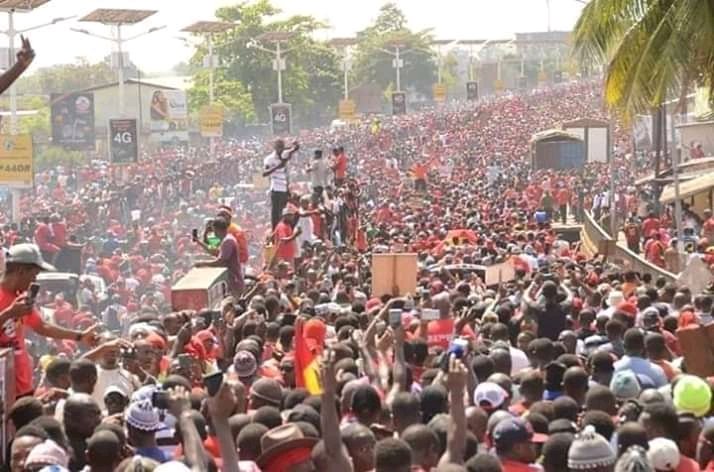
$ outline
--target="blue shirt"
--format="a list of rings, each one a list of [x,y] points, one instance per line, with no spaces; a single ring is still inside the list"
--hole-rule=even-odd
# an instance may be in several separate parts
[[[633,357],[626,355],[621,359],[614,363],[614,371],[631,370],[637,375],[643,375],[649,377],[655,384],[656,388],[664,386],[668,384],[666,376],[662,368],[641,357]]]
[[[152,459],[160,463],[168,462],[170,459],[163,450],[157,447],[145,447],[143,448],[136,448],[136,455]]]

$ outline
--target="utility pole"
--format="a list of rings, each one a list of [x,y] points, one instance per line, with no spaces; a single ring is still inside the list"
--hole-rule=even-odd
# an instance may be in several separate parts
[[[8,37],[8,41],[9,59],[8,68],[13,66],[16,59],[16,55],[15,42],[16,36],[22,34],[49,26],[74,18],[74,16],[56,18],[49,22],[23,29],[18,30],[15,26],[15,14],[20,12],[29,13],[34,9],[31,2],[27,2],[23,5],[3,8],[2,6],[3,2],[0,2],[0,12],[5,12],[8,16],[8,29],[0,32]],[[10,134],[14,135],[18,134],[18,116],[17,93],[16,84],[12,83],[9,90],[10,112]],[[11,187],[12,203],[12,221],[19,223],[20,217],[20,210],[21,188]]]
[[[128,37],[123,37],[122,27],[129,25],[135,25],[156,13],[156,11],[144,10],[128,10],[124,9],[112,10],[98,9],[84,17],[79,21],[88,22],[93,22],[115,27],[114,36],[106,36],[94,33],[84,29],[74,28],[70,28],[72,31],[107,41],[114,43],[117,55],[116,61],[118,88],[118,115],[123,118],[125,114],[125,86],[124,69],[125,65],[124,54],[124,43],[131,41],[166,28],[167,26],[153,27],[144,32]]]
[[[254,42],[249,46],[274,55],[273,68],[277,73],[278,101],[279,104],[284,103],[283,98],[282,72],[286,69],[286,63],[282,56],[293,49],[283,49],[282,44],[288,41],[295,34],[290,32],[268,32],[270,33],[265,33],[258,37],[258,41],[265,41],[274,43],[276,48],[272,49],[266,48]]]

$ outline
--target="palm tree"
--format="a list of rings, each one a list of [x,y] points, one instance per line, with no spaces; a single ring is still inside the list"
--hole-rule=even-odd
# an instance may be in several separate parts
[[[604,95],[607,104],[629,118],[638,113],[649,113],[671,96],[685,97],[690,85],[694,83],[714,89],[714,0],[592,0],[584,8],[574,30],[574,53],[585,64],[606,64]]]

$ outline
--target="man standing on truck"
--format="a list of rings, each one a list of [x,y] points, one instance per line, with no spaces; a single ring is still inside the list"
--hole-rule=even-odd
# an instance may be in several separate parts
[[[239,254],[239,248],[238,243],[233,235],[228,232],[228,223],[225,218],[220,217],[213,220],[213,229],[215,234],[221,241],[217,257],[211,261],[195,263],[195,268],[210,267],[222,267],[227,269],[228,273],[228,288],[233,295],[239,296],[244,286],[244,282]]]
[[[51,271],[55,268],[43,260],[39,248],[33,244],[19,244],[11,247],[6,255],[6,268],[0,279],[0,347],[13,348],[15,353],[15,387],[18,397],[33,394],[33,369],[32,360],[26,349],[24,332],[26,324],[38,334],[52,339],[66,339],[84,343],[85,345],[92,346],[96,343],[96,326],[92,326],[82,331],[71,330],[45,322],[28,293],[31,284],[35,282],[37,275],[42,271]]]

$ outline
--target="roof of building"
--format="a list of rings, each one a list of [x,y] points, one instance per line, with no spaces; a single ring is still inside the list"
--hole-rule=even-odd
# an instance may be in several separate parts
[[[139,84],[143,86],[160,89],[169,90],[187,90],[191,85],[191,81],[190,77],[178,77],[159,77],[140,80],[131,78],[124,81],[125,84]],[[119,81],[87,88],[76,92],[90,92],[117,87],[119,82]]]

